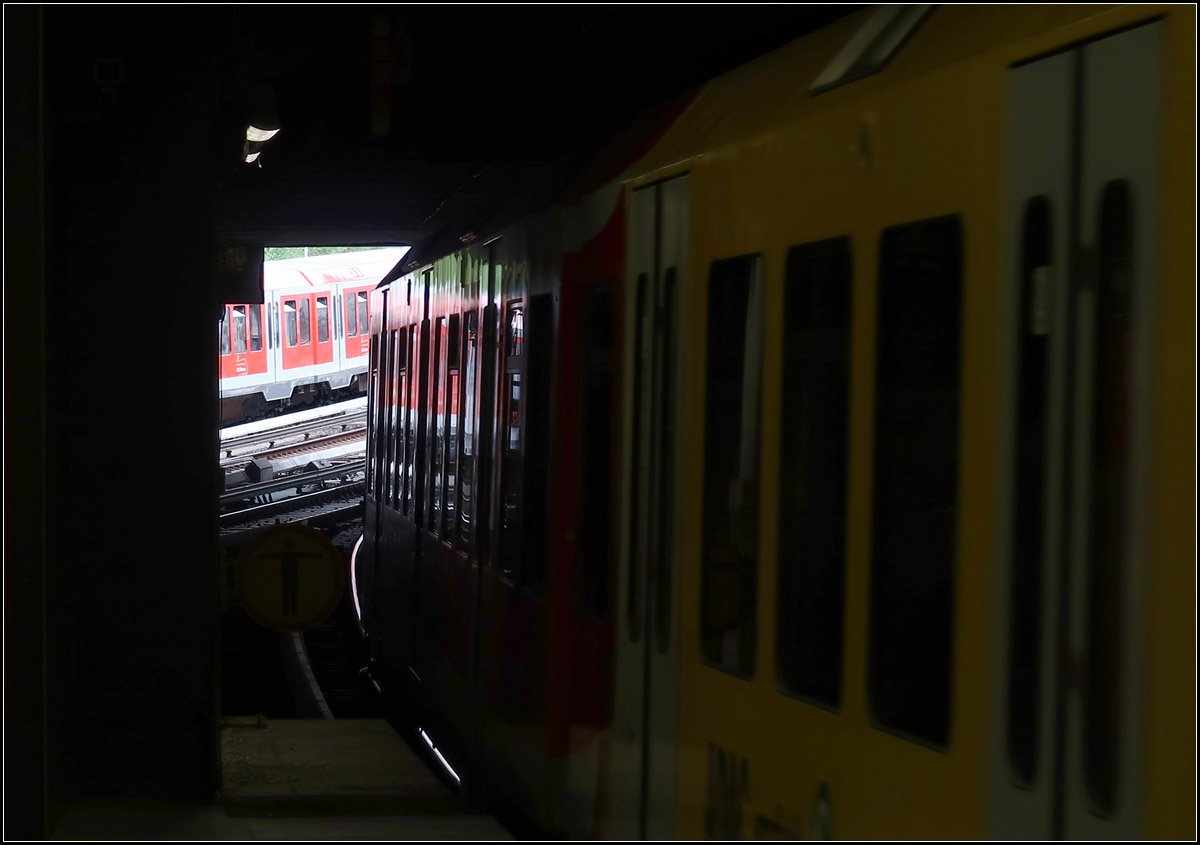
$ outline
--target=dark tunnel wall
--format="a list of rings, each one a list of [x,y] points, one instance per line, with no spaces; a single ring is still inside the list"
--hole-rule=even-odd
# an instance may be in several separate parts
[[[7,713],[20,701],[29,712],[44,679],[50,826],[65,800],[92,795],[197,798],[212,796],[217,783],[215,659],[216,655],[215,510],[216,487],[215,296],[211,290],[208,208],[214,77],[206,57],[217,35],[180,12],[123,7],[125,15],[97,7],[43,7],[41,24],[44,166],[44,378],[44,533],[41,560],[6,561],[6,569],[45,583],[45,676],[31,663],[24,677],[9,676]],[[34,285],[12,288],[6,310],[37,315]],[[6,343],[7,367],[23,360],[22,351]],[[37,524],[10,525],[9,530],[36,535]],[[113,67],[95,63],[121,55],[119,79]],[[22,641],[35,640],[33,625],[26,621]],[[37,771],[11,772],[26,779],[39,780]],[[21,38],[38,40],[31,28],[22,27]],[[6,25],[7,43],[18,36]]]

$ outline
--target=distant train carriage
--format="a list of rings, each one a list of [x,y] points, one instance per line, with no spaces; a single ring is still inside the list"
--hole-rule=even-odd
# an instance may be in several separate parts
[[[408,274],[370,293],[370,421],[365,536],[354,561],[355,590],[376,674],[390,702],[405,704],[471,802],[516,805],[546,831],[582,837],[940,839],[1195,837],[1195,7],[891,6],[863,11],[733,71],[641,120],[559,205],[449,253],[413,257]]]
[[[359,394],[366,391],[365,376],[368,357],[368,292],[404,257],[407,246],[264,262],[264,304],[229,304],[224,307],[219,329],[221,419],[226,422],[257,417],[269,410],[322,401],[337,392]]]

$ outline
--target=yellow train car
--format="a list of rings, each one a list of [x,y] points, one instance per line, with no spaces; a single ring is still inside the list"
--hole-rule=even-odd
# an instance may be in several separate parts
[[[649,287],[626,300],[626,499],[672,503],[625,520],[622,608],[660,622],[674,638],[620,648],[616,734],[630,737],[612,789],[623,796],[605,834],[690,838],[1190,838],[1195,826],[1194,7],[952,6],[886,7],[851,17],[709,83],[625,182],[630,234],[628,285]],[[648,351],[663,320],[683,327]],[[672,434],[674,454],[650,454],[664,431]],[[639,396],[635,371],[654,373]]]
[[[1195,837],[1195,6],[961,6],[871,7],[726,74],[636,125],[561,204],[521,221],[429,248],[371,295],[371,424],[365,540],[355,566],[356,597],[376,676],[471,804],[515,806],[545,832],[584,838],[1106,839]]]

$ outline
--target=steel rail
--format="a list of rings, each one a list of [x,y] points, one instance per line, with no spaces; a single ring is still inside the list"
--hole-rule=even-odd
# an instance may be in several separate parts
[[[222,494],[219,499],[221,505],[253,498],[257,496],[281,491],[328,479],[365,471],[366,462],[364,458],[350,463],[337,465],[319,470],[295,474],[235,488]]]
[[[366,427],[367,411],[363,410],[325,418],[311,422],[290,426],[283,426],[262,432],[243,435],[220,443],[221,452],[227,452],[253,444],[278,440],[283,438],[341,426],[345,429],[349,424],[362,422],[360,426],[355,424],[354,429]]]
[[[218,525],[225,527],[292,512],[301,512],[320,505],[325,500],[347,499],[358,498],[365,489],[365,482],[360,481],[351,484],[317,491],[313,493],[305,494],[220,515]]]

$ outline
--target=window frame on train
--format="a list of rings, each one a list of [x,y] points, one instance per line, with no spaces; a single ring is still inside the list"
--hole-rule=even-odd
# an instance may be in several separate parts
[[[762,448],[761,436],[766,287],[762,252],[713,260],[709,266],[707,296],[703,462],[700,637],[702,662],[708,666],[746,680],[754,679],[757,657],[757,607],[761,504],[760,496]],[[717,377],[723,352],[735,351],[739,367],[735,382],[740,397],[736,403],[723,401]],[[732,567],[721,565],[720,570],[733,570],[734,579],[716,584],[717,569],[712,552],[717,541],[733,548],[738,558]],[[728,432],[740,445],[736,459],[741,461],[743,475],[736,475],[732,447],[719,437]],[[713,623],[720,613],[731,617],[727,624]],[[728,635],[736,633],[731,656]],[[731,314],[741,314],[740,319],[729,320]],[[747,376],[755,381],[748,389]],[[718,484],[716,469],[722,469]]]
[[[776,610],[776,684],[782,693],[836,713],[841,708],[844,665],[844,642],[850,400],[853,306],[853,249],[849,235],[790,246],[785,264],[780,409]]]
[[[873,434],[872,521],[868,647],[868,710],[873,727],[942,752],[950,746],[953,709],[953,654],[957,556],[965,269],[965,223],[961,213],[897,224],[883,229],[879,241]],[[925,447],[914,460],[911,443],[898,441],[908,423]],[[921,501],[922,484],[950,495]],[[944,529],[939,535],[936,518],[941,511],[950,511]],[[910,284],[913,269],[920,269],[919,284]],[[916,514],[929,517],[928,524],[914,524]],[[903,564],[923,563],[919,572]],[[929,271],[937,266],[940,278]]]

